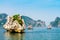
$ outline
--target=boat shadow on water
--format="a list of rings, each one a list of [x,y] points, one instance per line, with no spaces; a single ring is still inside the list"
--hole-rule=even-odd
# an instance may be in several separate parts
[[[5,39],[6,40],[23,40],[24,38],[24,33],[16,33],[6,32],[4,33]]]

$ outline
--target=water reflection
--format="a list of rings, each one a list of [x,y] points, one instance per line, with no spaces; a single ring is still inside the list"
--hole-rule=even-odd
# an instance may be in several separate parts
[[[24,40],[24,33],[15,33],[5,32],[5,40]]]

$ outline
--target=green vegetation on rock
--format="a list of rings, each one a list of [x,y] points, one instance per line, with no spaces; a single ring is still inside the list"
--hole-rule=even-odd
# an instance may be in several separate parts
[[[23,22],[20,15],[18,14],[17,14],[13,16],[13,21],[16,20],[17,20],[20,25],[22,26],[23,24]]]

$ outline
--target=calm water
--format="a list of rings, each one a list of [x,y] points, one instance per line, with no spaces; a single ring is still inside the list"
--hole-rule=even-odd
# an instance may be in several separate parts
[[[26,31],[25,29],[26,33],[21,33],[23,34],[19,33],[12,33],[6,32],[1,26],[0,29],[0,40],[60,40],[60,28],[52,28],[51,30],[46,28],[35,28],[32,30],[28,30],[28,32],[26,28]]]

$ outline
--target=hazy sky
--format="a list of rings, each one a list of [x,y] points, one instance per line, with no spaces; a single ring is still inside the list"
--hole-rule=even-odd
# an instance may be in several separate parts
[[[47,24],[49,24],[49,22],[54,20],[57,16],[60,17],[60,0],[0,0],[0,13],[7,13],[9,15],[13,15],[17,13],[21,13],[19,14],[27,16],[35,20],[42,19],[40,20],[46,21]]]

